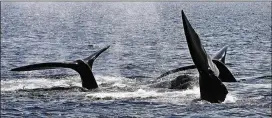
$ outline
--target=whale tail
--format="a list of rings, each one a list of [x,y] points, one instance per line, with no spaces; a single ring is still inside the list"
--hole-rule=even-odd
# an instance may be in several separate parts
[[[15,68],[14,68],[9,71],[25,71],[40,70],[49,69],[64,68],[70,68],[75,70],[76,68],[76,63],[74,62],[49,62],[47,63],[41,63],[29,65]]]
[[[223,82],[237,82],[237,81],[233,75],[230,71],[225,65],[224,63],[218,60],[212,60],[215,65],[216,65],[219,70],[220,74],[219,72],[219,79]]]
[[[9,71],[25,71],[40,70],[49,69],[66,68],[70,68],[76,70],[77,70],[77,66],[78,62],[76,61],[72,61],[74,62],[53,62],[41,63],[29,65],[15,68],[14,68]],[[91,69],[93,64],[93,63],[96,58],[103,52],[109,48],[111,46],[108,46],[98,51],[86,58],[82,60],[85,64],[86,62]]]
[[[206,100],[213,103],[215,102],[219,103],[224,101],[228,92],[227,88],[226,87],[219,78],[219,71],[220,71],[217,67],[213,62],[210,56],[208,55],[207,54],[205,50],[202,46],[200,39],[198,35],[192,27],[185,15],[183,11],[182,12],[182,18],[185,35],[189,50],[193,61],[199,73],[199,77],[200,91],[201,99]]]
[[[85,64],[86,62],[91,69],[93,64],[93,63],[96,58],[103,52],[109,48],[111,46],[106,46],[108,47],[105,47],[102,49],[96,52],[88,57],[82,60],[85,62]]]
[[[194,69],[197,67],[194,65],[188,65],[190,66],[185,66],[174,69],[166,72],[162,74],[158,77],[156,78],[159,79],[168,75],[171,74],[181,71],[192,69]],[[227,49],[228,46],[226,45],[217,52],[212,59],[215,60],[217,60],[223,63],[225,63],[225,60]],[[226,81],[222,80],[220,80],[224,82]]]
[[[26,71],[39,70],[50,69],[65,68],[69,68],[74,70],[78,72],[81,78],[83,87],[89,89],[97,88],[98,86],[93,75],[92,70],[93,63],[96,58],[103,52],[109,48],[111,46],[108,46],[96,52],[90,56],[86,58],[81,60],[77,60],[72,62],[53,62],[41,63],[24,66],[11,69],[11,71]]]
[[[162,74],[158,77],[156,78],[159,79],[168,75],[171,74],[181,71],[192,69],[195,69],[197,67],[194,65],[188,65],[190,66],[185,66],[175,69],[168,71]]]
[[[222,62],[223,63],[225,63],[226,53],[227,55],[227,50],[228,46],[227,45],[225,46],[218,51],[213,57],[212,59],[214,60],[218,60]]]

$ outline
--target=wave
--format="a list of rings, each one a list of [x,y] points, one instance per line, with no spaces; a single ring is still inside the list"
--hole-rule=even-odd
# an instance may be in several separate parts
[[[37,78],[17,79],[13,79],[1,81],[1,88],[3,92],[8,91],[21,91],[32,92],[36,91],[40,92],[53,91],[67,91],[84,92],[87,94],[83,93],[87,99],[92,100],[113,100],[136,99],[147,100],[145,99],[152,100],[158,102],[166,102],[168,101],[172,103],[180,104],[184,104],[190,102],[195,99],[200,99],[200,90],[198,86],[194,85],[191,89],[181,90],[174,89],[160,88],[150,86],[150,83],[145,82],[134,79],[126,78],[122,77],[102,76],[96,76],[97,83],[100,87],[96,90],[87,90],[81,87],[81,82],[80,77],[76,76],[66,77],[61,79],[43,78]],[[231,103],[236,101],[237,97],[234,95],[228,94],[226,99],[224,103]]]
[[[77,87],[81,87],[81,80],[79,76],[68,76],[70,77],[65,77],[61,79],[43,78],[26,78],[16,79],[2,80],[1,83],[1,91],[13,91],[27,89],[45,89],[54,88],[61,87],[65,88],[70,87],[72,88],[76,86]],[[105,86],[105,84],[115,86],[121,87],[125,87],[127,85],[123,83],[126,82],[130,83],[129,82],[124,80],[128,80],[120,77],[119,77],[100,76],[97,76],[96,79],[97,79],[97,83],[101,86]]]

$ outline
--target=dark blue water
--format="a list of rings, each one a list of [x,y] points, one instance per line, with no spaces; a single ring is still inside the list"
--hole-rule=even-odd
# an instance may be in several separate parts
[[[75,3],[65,2],[1,2],[1,117],[186,117],[271,117],[271,11],[271,2],[147,2],[79,2]],[[225,45],[229,46],[226,59],[227,65],[237,79],[243,81],[236,83],[224,83],[229,91],[226,100],[221,104],[211,104],[207,102],[197,100],[200,96],[198,86],[184,91],[178,90],[170,90],[166,88],[155,88],[154,84],[164,81],[168,81],[181,74],[189,74],[197,78],[198,74],[196,70],[187,71],[167,76],[159,80],[154,79],[166,71],[194,63],[191,59],[185,38],[181,17],[181,9],[185,12],[189,20],[199,35],[206,50],[211,56]],[[100,87],[98,90],[86,92],[82,91],[80,78],[78,74],[72,70],[66,69],[60,69],[24,72],[12,72],[8,70],[16,67],[35,63],[46,62],[72,61],[83,58],[108,45],[112,46],[97,58],[93,66],[93,71]]]

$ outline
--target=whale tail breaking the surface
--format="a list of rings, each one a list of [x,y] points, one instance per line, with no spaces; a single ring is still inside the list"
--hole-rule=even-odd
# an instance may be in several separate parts
[[[182,18],[185,35],[189,50],[193,61],[199,73],[199,79],[200,91],[201,99],[206,100],[213,103],[219,103],[224,101],[228,92],[226,86],[222,83],[221,79],[224,79],[231,78],[230,74],[232,75],[225,65],[221,62],[216,60],[215,61],[211,59],[211,58],[206,52],[201,43],[200,39],[198,35],[192,27],[188,20],[183,11],[180,13],[182,14]],[[221,58],[220,55],[219,57],[215,57],[217,58]]]
[[[65,68],[69,68],[74,70],[78,72],[81,78],[82,82],[82,87],[89,89],[99,88],[98,87],[97,83],[93,75],[92,70],[93,63],[96,58],[103,52],[109,48],[111,46],[108,46],[98,51],[86,58],[81,60],[77,60],[72,62],[54,62],[42,63],[30,65],[20,67],[12,69],[10,70],[13,71],[26,71],[39,70],[50,69]]]
[[[217,60],[223,63],[225,63],[225,60],[227,49],[228,46],[226,45],[217,52],[212,59],[215,60]],[[158,77],[156,78],[159,79],[168,75],[171,74],[181,71],[192,69],[194,69],[197,67],[194,65],[188,65],[190,66],[185,66],[175,69],[168,71],[162,74]],[[220,80],[226,82],[228,81]]]
[[[227,45],[225,46],[218,51],[213,57],[212,59],[214,60],[218,60],[225,64],[225,60],[227,52],[228,45],[227,47]]]

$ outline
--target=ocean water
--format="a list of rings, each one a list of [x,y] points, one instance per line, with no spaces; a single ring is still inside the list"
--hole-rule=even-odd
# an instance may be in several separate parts
[[[136,117],[246,117],[271,117],[271,6],[272,2],[1,2],[1,117]],[[225,45],[229,46],[226,58],[227,67],[231,70],[235,78],[241,82],[233,83],[225,83],[229,92],[225,101],[220,104],[212,104],[208,102],[199,100],[200,96],[198,85],[186,90],[171,90],[164,87],[156,87],[157,83],[169,81],[182,74],[188,74],[198,79],[198,70],[192,70],[181,72],[159,79],[155,78],[169,70],[188,65],[193,64],[186,42],[181,17],[181,10],[184,10],[185,14],[200,37],[203,45],[208,54],[212,55]],[[8,70],[16,67],[35,63],[72,61],[84,58],[110,44],[110,48],[99,56],[94,63],[93,68],[94,75],[99,85],[99,90],[85,91],[81,86],[81,80],[77,73],[69,69],[60,69],[24,72],[13,72]]]

